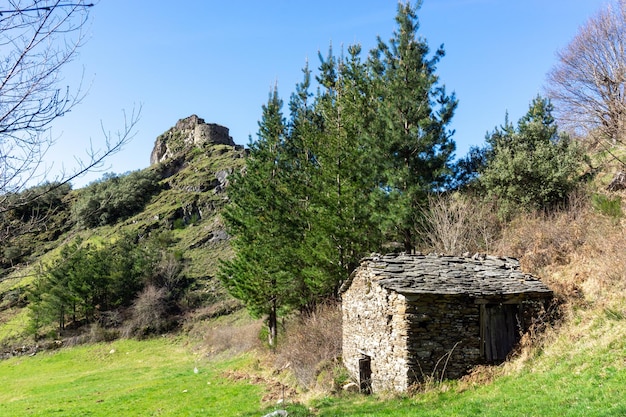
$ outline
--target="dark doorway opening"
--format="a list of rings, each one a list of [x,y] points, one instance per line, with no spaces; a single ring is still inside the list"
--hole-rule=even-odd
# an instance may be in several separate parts
[[[520,336],[520,306],[517,304],[483,304],[481,307],[481,345],[483,358],[488,362],[496,363],[504,361],[513,348],[519,340]]]
[[[361,392],[367,394],[371,394],[372,390],[372,386],[371,384],[372,380],[371,361],[371,356],[363,355],[359,360],[359,383]]]

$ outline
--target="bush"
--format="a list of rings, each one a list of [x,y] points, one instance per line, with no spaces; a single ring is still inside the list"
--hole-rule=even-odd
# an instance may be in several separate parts
[[[132,317],[127,324],[124,334],[125,338],[133,336],[140,337],[153,333],[158,334],[168,329],[171,324],[167,312],[167,307],[169,294],[165,288],[158,288],[152,285],[148,285],[144,289],[138,296],[131,308],[132,313]]]
[[[538,274],[544,267],[567,264],[576,251],[585,245],[589,237],[591,219],[588,201],[585,197],[573,194],[566,205],[562,209],[549,212],[539,211],[522,213],[513,219],[504,230],[501,238],[496,246],[496,251],[503,255],[519,258],[523,268],[528,272]]]
[[[492,203],[485,202],[473,197],[456,194],[443,194],[430,197],[428,210],[424,214],[423,220],[418,229],[423,238],[428,250],[451,255],[459,255],[466,252],[472,253],[481,252],[490,252],[501,228]]]
[[[121,219],[126,218],[142,210],[151,197],[160,189],[160,176],[156,171],[148,170],[136,171],[124,176],[118,176],[114,174],[108,174],[101,181],[90,184],[80,195],[73,209],[75,221],[87,227],[96,227],[114,223]]]
[[[280,342],[276,352],[277,367],[282,368],[288,367],[293,373],[300,385],[306,388],[313,388],[318,382],[317,378],[323,372],[340,366],[340,360],[342,345],[342,319],[340,305],[335,304],[321,305],[312,313],[300,316],[287,324],[284,339]],[[330,385],[335,381],[331,378]]]
[[[517,129],[507,121],[501,129],[496,129],[487,139],[489,147],[486,151],[486,162],[479,178],[479,182],[488,196],[498,203],[499,211],[502,218],[509,218],[521,211],[551,209],[566,200],[567,196],[575,189],[578,183],[579,168],[584,158],[581,148],[564,134],[558,132],[558,127],[551,113],[553,108],[548,100],[537,97],[531,105],[527,114],[519,120]]]

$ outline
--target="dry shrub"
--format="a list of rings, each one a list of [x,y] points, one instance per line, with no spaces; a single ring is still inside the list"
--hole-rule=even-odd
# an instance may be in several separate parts
[[[586,301],[607,306],[615,303],[620,304],[624,299],[626,291],[626,258],[623,253],[626,246],[626,232],[623,225],[606,218],[597,218],[590,230],[589,235],[583,250],[576,254],[575,272],[571,275],[581,289]]]
[[[238,304],[226,300],[200,310],[195,315],[188,317],[183,329],[194,343],[197,350],[208,356],[227,355],[235,355],[258,348],[261,344],[259,335],[263,326],[263,321],[251,318],[247,312]]]
[[[463,253],[490,252],[495,241],[500,231],[500,223],[497,217],[496,212],[492,204],[471,196],[466,196],[458,194],[444,194],[429,198],[429,208],[424,214],[424,220],[418,228],[423,236],[428,250],[451,255],[458,255]]]
[[[137,297],[133,304],[131,309],[132,317],[126,325],[123,334],[125,337],[142,336],[152,333],[160,333],[166,330],[171,323],[167,313],[167,309],[169,294],[165,288],[158,288],[152,285],[147,285]]]
[[[321,305],[310,314],[299,316],[288,322],[286,326],[284,339],[280,342],[276,352],[276,366],[281,369],[288,368],[292,371],[300,386],[309,389],[313,388],[317,384],[320,374],[325,373],[328,380],[322,382],[333,386],[333,370],[339,365],[342,346],[342,318],[340,305],[336,304]]]
[[[63,346],[70,347],[86,344],[104,342],[109,342],[118,339],[120,336],[120,331],[116,329],[107,328],[96,322],[86,327],[80,329],[79,333],[66,337],[63,341]]]
[[[607,302],[616,296],[620,298],[626,289],[626,258],[623,251],[626,246],[626,235],[623,224],[608,216],[603,215],[593,210],[588,198],[577,195],[562,210],[547,214],[543,213],[525,214],[518,217],[504,230],[503,235],[497,246],[497,252],[503,255],[519,257],[523,270],[539,275],[544,278],[562,300],[572,303]]]
[[[583,195],[575,194],[562,209],[553,211],[548,213],[544,212],[523,213],[513,219],[503,231],[502,236],[495,246],[495,252],[499,254],[518,258],[524,270],[537,274],[544,268],[553,265],[562,265],[567,264],[574,253],[583,246],[588,238],[590,222],[593,217],[587,200]]]
[[[244,324],[230,325],[225,324],[212,326],[203,337],[203,342],[208,350],[207,355],[215,355],[227,353],[230,355],[236,355],[256,348],[260,346],[260,341],[259,336],[263,323],[259,320],[253,322],[249,322]]]

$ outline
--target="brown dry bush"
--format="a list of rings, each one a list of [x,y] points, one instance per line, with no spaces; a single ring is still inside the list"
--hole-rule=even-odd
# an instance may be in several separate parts
[[[300,386],[309,389],[314,388],[318,381],[318,377],[323,371],[327,371],[339,365],[342,346],[342,320],[340,304],[328,304],[320,306],[312,313],[296,317],[288,322],[285,326],[285,335],[276,350],[276,367],[280,369],[290,369]],[[331,386],[334,381],[324,381]]]
[[[539,274],[544,267],[567,264],[574,253],[585,244],[589,236],[589,229],[593,214],[587,198],[582,194],[574,194],[562,208],[549,212],[538,212],[522,213],[512,220],[503,231],[502,235],[494,248],[497,254],[518,258],[524,270],[531,273]]]
[[[494,243],[500,232],[501,224],[497,216],[493,204],[472,196],[467,196],[456,194],[446,194],[430,197],[428,210],[425,211],[422,223],[418,226],[418,230],[423,237],[427,251],[433,251],[450,255],[459,255],[463,253],[490,252]]]
[[[207,355],[216,355],[226,353],[235,355],[255,349],[261,345],[259,336],[263,323],[259,320],[243,324],[231,325],[225,324],[213,326],[207,330],[203,337],[203,343],[208,350]]]
[[[198,310],[193,315],[189,315],[184,324],[183,329],[193,342],[198,350],[209,356],[226,355],[235,355],[255,349],[261,346],[260,334],[264,321],[251,318],[239,302],[227,299]]]
[[[573,197],[567,205],[560,210],[548,214],[544,213],[524,214],[515,219],[505,230],[501,239],[496,246],[498,253],[519,258],[523,269],[544,278],[563,302],[578,305],[592,303],[611,303],[615,297],[621,298],[626,288],[626,258],[624,252],[626,241],[625,225],[594,210],[587,196],[580,194]]]
[[[165,331],[171,324],[170,320],[167,313],[167,305],[169,294],[165,288],[158,288],[152,285],[147,285],[137,297],[133,304],[131,309],[132,317],[127,323],[122,333],[124,337],[143,336],[152,333],[159,333]]]

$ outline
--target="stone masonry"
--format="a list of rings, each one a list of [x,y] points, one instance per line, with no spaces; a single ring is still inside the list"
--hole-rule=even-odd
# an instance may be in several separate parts
[[[193,115],[179,120],[176,125],[161,135],[157,138],[150,158],[151,165],[161,162],[172,157],[178,152],[187,147],[195,146],[199,147],[205,144],[211,144],[235,146],[234,140],[230,137],[228,128],[214,123],[207,124],[204,120],[196,115]]]
[[[404,391],[415,383],[433,378],[457,378],[465,374],[472,366],[489,361],[489,355],[499,356],[501,339],[507,343],[505,354],[510,350],[511,337],[518,337],[546,300],[552,298],[552,291],[536,278],[519,270],[519,264],[516,259],[479,256],[470,258],[449,256],[392,254],[365,258],[342,288],[343,332],[343,358],[345,366],[363,388],[363,361],[367,359],[369,389],[374,392],[387,391]],[[509,326],[501,330],[498,326]]]

